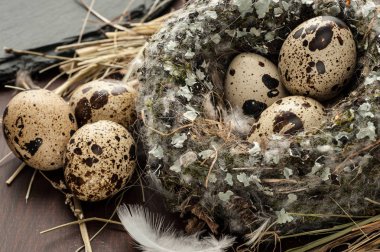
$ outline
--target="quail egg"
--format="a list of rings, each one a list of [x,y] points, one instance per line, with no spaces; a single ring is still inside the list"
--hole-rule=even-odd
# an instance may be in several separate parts
[[[232,61],[229,66],[225,80],[224,88],[226,99],[230,102],[232,106],[241,108],[244,114],[258,118],[263,110],[279,99],[286,96],[286,90],[280,82],[280,80],[277,68],[271,61],[259,55],[252,53],[243,53],[236,56]]]
[[[319,16],[306,21],[291,32],[284,42],[281,49],[279,57],[279,69],[282,82],[289,92],[294,95],[302,95],[315,98],[320,101],[323,101],[334,97],[348,84],[351,77],[355,70],[356,62],[356,47],[353,35],[348,27],[343,21],[331,16]]]
[[[80,128],[72,137],[67,145],[67,150],[65,156],[65,166],[64,175],[66,183],[75,196],[79,199],[85,201],[99,201],[115,194],[124,187],[134,170],[136,161],[136,150],[134,141],[130,133],[122,126],[114,122],[102,120],[91,124],[87,124]]]
[[[303,131],[310,131],[319,128],[325,119],[325,109],[320,103],[311,98],[299,96],[288,96],[277,101],[264,111],[257,122],[253,125],[249,139],[250,142],[264,140],[271,137],[273,134],[288,135],[294,135]]]
[[[38,90],[29,90],[21,92],[12,98],[5,110],[3,116],[3,129],[6,141],[13,153],[31,167],[42,170],[52,170],[57,169],[63,166],[63,162],[62,157],[65,151],[66,146],[72,134],[76,131],[77,127],[76,121],[70,107],[59,95],[47,90],[40,89]]]
[[[120,124],[127,128],[132,124],[135,118],[135,103],[136,93],[128,91],[127,87],[122,82],[114,80],[96,80],[83,85],[76,89],[70,99],[69,103],[73,110],[79,126],[80,127],[88,123],[95,122],[101,120],[109,120]]]

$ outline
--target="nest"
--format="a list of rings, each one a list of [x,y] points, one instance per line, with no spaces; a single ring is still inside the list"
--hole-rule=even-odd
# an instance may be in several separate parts
[[[254,230],[273,231],[280,235],[286,235],[329,227],[342,222],[342,217],[373,216],[379,212],[379,205],[374,203],[379,197],[380,189],[379,148],[380,70],[380,26],[377,7],[372,1],[292,0],[288,1],[262,0],[195,0],[169,20],[161,30],[153,36],[146,48],[140,73],[142,85],[137,110],[142,113],[144,124],[144,141],[148,156],[149,175],[167,198],[168,206],[172,211],[179,212],[187,222],[186,231],[195,232],[206,227],[215,234],[219,233],[241,235],[254,234]],[[319,15],[337,16],[349,26],[356,40],[358,52],[357,69],[349,87],[342,96],[327,104],[329,121],[313,134],[301,133],[293,137],[275,136],[264,145],[249,142],[234,132],[233,127],[226,120],[229,109],[223,97],[223,79],[229,63],[233,56],[242,52],[254,52],[260,54],[276,63],[282,43],[292,29],[304,21]]]

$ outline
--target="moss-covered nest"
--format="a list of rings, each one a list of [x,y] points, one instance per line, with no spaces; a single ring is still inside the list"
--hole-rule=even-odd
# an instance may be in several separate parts
[[[380,199],[379,111],[380,107],[380,23],[376,5],[372,1],[292,0],[195,0],[172,18],[151,40],[145,50],[143,64],[140,70],[141,87],[138,108],[144,120],[143,139],[148,155],[148,167],[151,178],[167,198],[169,209],[180,212],[187,221],[187,231],[192,232],[208,227],[213,233],[246,234],[264,225],[283,234],[332,226],[340,220],[339,216],[372,216],[380,212],[380,207],[372,202]],[[337,16],[349,26],[356,40],[358,52],[357,69],[349,87],[339,98],[324,104],[328,109],[328,121],[314,134],[301,133],[292,137],[276,136],[265,144],[251,143],[236,132],[228,119],[231,112],[223,96],[223,79],[231,58],[241,52],[254,52],[263,55],[276,64],[282,42],[295,27],[306,20],[319,15]]]

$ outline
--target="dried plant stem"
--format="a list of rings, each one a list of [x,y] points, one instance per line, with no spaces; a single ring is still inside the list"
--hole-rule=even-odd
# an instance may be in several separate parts
[[[40,234],[48,233],[49,232],[62,228],[73,225],[76,225],[87,222],[95,221],[107,223],[119,225],[122,225],[122,223],[120,222],[107,219],[100,218],[96,217],[90,217],[92,218],[88,218],[71,222],[60,225],[54,227],[40,232]]]
[[[6,182],[7,185],[10,185],[18,175],[24,168],[26,165],[25,163],[21,163],[19,167],[16,170]]]
[[[79,223],[80,232],[85,246],[85,251],[88,252],[92,252],[92,249],[91,244],[89,238],[88,231],[85,222],[82,222],[80,221],[84,219],[82,208],[79,200],[74,197],[73,199],[74,207],[75,208],[74,211],[76,216],[77,216]]]
[[[4,161],[13,154],[11,153],[13,152],[8,152],[10,153],[7,153],[4,157],[0,159],[0,164]]]
[[[96,71],[96,64],[91,64],[93,65],[90,65],[86,68],[81,70],[71,78],[54,90],[55,93],[61,95],[72,85],[85,76],[87,76],[93,72],[95,69]]]
[[[215,147],[214,145],[213,147],[215,151],[214,158],[210,166],[205,182],[205,188],[209,187],[208,186],[209,177],[211,174],[211,172],[217,160],[218,156],[218,152],[216,148]]]
[[[26,89],[25,88],[14,86],[6,85],[3,87],[7,88],[21,91],[25,91]]]
[[[380,205],[380,202],[373,200],[367,197],[366,197],[363,199],[373,204]]]
[[[306,245],[301,247],[288,250],[287,252],[305,252],[315,248],[322,245],[339,238],[349,233],[354,230],[357,226],[361,227],[370,223],[380,220],[380,215],[378,215],[371,218],[365,220],[356,224],[351,224],[350,222],[350,226],[340,231],[323,238],[317,240]]]
[[[34,171],[28,186],[27,192],[25,198],[27,204],[29,198],[32,186],[33,183],[36,175],[37,171],[35,168]]]

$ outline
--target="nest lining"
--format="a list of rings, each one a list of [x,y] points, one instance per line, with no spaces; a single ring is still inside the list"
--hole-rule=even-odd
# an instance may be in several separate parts
[[[322,0],[317,1],[233,0],[196,0],[170,20],[151,40],[145,51],[143,66],[140,70],[142,85],[137,109],[142,113],[145,125],[144,140],[149,155],[148,164],[152,177],[159,179],[172,211],[180,211],[188,221],[188,231],[195,231],[206,226],[213,232],[247,233],[268,221],[275,223],[274,229],[282,233],[290,233],[332,225],[337,221],[332,215],[344,215],[344,211],[353,215],[373,215],[379,211],[378,206],[368,202],[364,198],[377,199],[380,191],[379,144],[380,71],[379,20],[375,4],[370,1],[351,1],[349,8],[342,1]],[[356,39],[359,57],[356,76],[347,95],[329,104],[328,115],[330,119],[318,132],[311,135],[302,133],[292,137],[274,136],[265,146],[248,142],[233,131],[233,127],[225,120],[230,112],[223,99],[223,78],[231,58],[239,52],[253,52],[261,54],[276,63],[281,44],[291,30],[304,21],[319,15],[337,16],[349,25]],[[308,214],[325,216],[323,218],[307,217]]]

